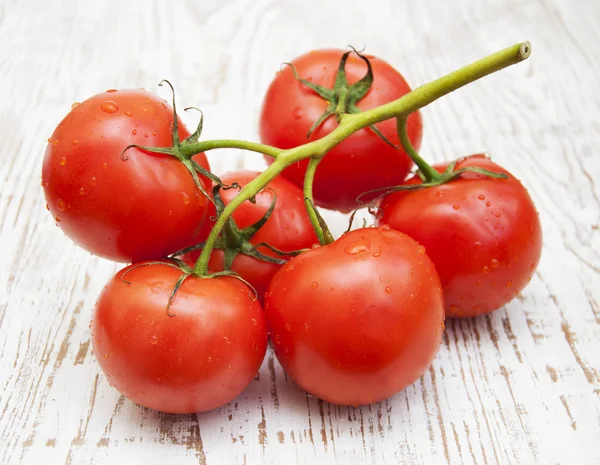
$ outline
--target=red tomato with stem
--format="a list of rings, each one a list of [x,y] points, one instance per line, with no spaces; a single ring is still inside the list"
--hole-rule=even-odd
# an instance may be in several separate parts
[[[142,263],[122,269],[110,280],[98,299],[92,319],[92,341],[95,354],[108,380],[118,391],[137,404],[169,413],[190,413],[210,410],[230,402],[244,390],[256,375],[266,352],[267,336],[264,312],[248,287],[238,279],[231,277],[203,279],[190,276],[183,283],[175,295],[169,310],[173,317],[167,314],[166,307],[177,280],[183,274],[179,269],[163,264]]]
[[[403,182],[412,165],[412,161],[403,150],[391,147],[370,128],[365,128],[353,134],[330,151],[319,165],[314,182],[314,198],[316,204],[325,208],[347,212],[357,207],[356,197],[363,192]],[[323,137],[328,134],[338,126],[335,116],[330,117],[307,138],[308,131],[330,104],[295,78],[290,66],[285,66],[276,76],[270,85],[265,97],[260,118],[260,138],[263,143],[286,149],[292,148]],[[373,81],[369,91],[356,105],[362,110],[370,109],[400,98],[411,90],[402,75],[386,62],[367,54],[373,69]],[[329,88],[333,87],[343,50],[316,50],[292,60],[299,77]],[[361,79],[367,71],[367,64],[353,52],[348,58],[345,70],[350,85]],[[408,117],[408,135],[413,146],[418,150],[422,137],[422,123],[420,113],[415,112]],[[308,160],[304,160],[286,169],[282,174],[299,186],[303,185]],[[395,145],[399,144],[395,120],[391,119],[376,125],[382,134]]]
[[[116,261],[127,262],[161,258],[196,241],[206,213],[208,200],[197,188],[190,173],[180,161],[168,155],[145,152],[134,148],[128,149],[126,162],[120,158],[122,151],[130,144],[167,147],[172,146],[173,109],[164,100],[145,90],[108,90],[74,106],[68,115],[61,121],[48,141],[42,168],[42,183],[48,208],[60,228],[76,243],[93,254]],[[193,158],[207,170],[208,163],[203,153]],[[187,129],[179,122],[179,132],[182,140],[190,135]],[[203,179],[208,189],[211,183]]]
[[[265,298],[265,309],[272,346],[282,367],[300,386],[311,394],[329,402],[346,405],[370,404],[391,396],[417,380],[429,367],[440,345],[444,326],[444,314],[441,285],[433,264],[420,245],[409,237],[391,229],[385,227],[354,230],[331,244],[313,249],[291,259],[274,277]]]
[[[458,179],[442,185],[418,190],[400,191],[385,197],[381,204],[383,216],[379,221],[407,234],[423,244],[436,267],[443,286],[447,317],[467,317],[488,313],[508,303],[523,289],[530,280],[539,262],[542,245],[542,233],[538,214],[531,198],[521,183],[507,171],[482,155],[468,157],[458,162],[455,169],[475,166],[507,175],[509,179],[495,179],[472,172],[462,174]],[[417,176],[407,182],[413,184],[422,182]],[[441,173],[447,165],[433,166]]]
[[[235,210],[232,216],[237,226],[241,229],[249,226],[260,220],[270,207],[275,197],[275,207],[267,221],[250,240],[251,245],[266,243],[282,251],[291,251],[309,248],[318,241],[305,207],[302,190],[284,178],[278,177],[269,183],[268,187],[256,195],[256,204],[246,201]],[[273,276],[282,266],[242,254],[238,254],[232,263],[231,270],[236,272],[253,286],[261,300]],[[237,182],[242,189],[261,173],[250,171],[237,171],[224,174],[221,179],[227,186]],[[209,262],[210,272],[224,271],[224,251],[214,249]],[[238,195],[239,190],[233,188],[219,191],[225,206]],[[281,256],[265,247],[257,248],[262,254],[276,258],[291,258],[288,256]],[[189,263],[195,263],[201,251],[187,253],[184,259]],[[205,231],[206,237],[210,231],[209,227]],[[214,206],[210,214],[214,215]]]

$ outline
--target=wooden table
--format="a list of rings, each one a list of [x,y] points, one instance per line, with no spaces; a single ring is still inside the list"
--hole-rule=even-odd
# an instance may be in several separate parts
[[[1,165],[0,206],[0,464],[353,464],[600,464],[600,156],[600,84],[600,2],[594,0],[388,1],[263,0],[209,1],[63,1],[0,2],[0,145]],[[358,408],[339,407],[308,397],[286,377],[270,352],[257,377],[236,401],[210,413],[182,416],[166,415],[136,406],[110,388],[92,355],[88,325],[94,302],[104,284],[121,265],[100,260],[75,247],[54,224],[45,209],[40,183],[40,168],[47,137],[72,104],[107,88],[146,87],[169,99],[169,93],[155,84],[167,77],[176,85],[179,104],[200,106],[205,113],[204,138],[257,138],[257,116],[266,87],[281,64],[312,48],[353,44],[390,61],[416,86],[520,40],[530,40],[534,50],[531,59],[459,91],[424,109],[424,155],[434,162],[484,150],[522,179],[538,206],[544,230],[544,253],[532,282],[516,300],[487,317],[448,322],[443,344],[432,366],[418,382],[387,401]],[[236,167],[263,168],[262,158],[226,149],[209,157],[217,174]],[[338,233],[344,228],[345,216],[329,213]],[[193,127],[195,114],[183,115],[184,120]]]

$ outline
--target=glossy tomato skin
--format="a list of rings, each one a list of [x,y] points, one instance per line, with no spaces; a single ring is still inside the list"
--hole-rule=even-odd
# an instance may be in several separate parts
[[[159,264],[147,264],[133,269],[129,266],[116,274],[109,282],[98,299],[92,321],[92,341],[95,355],[109,381],[118,391],[137,404],[169,413],[189,413],[211,410],[231,401],[243,391],[255,376],[263,360],[267,344],[266,324],[263,310],[258,302],[251,298],[252,291],[239,280],[229,277],[211,279],[187,278],[177,293],[169,310],[174,316],[167,315],[166,308],[170,293],[181,273],[178,269]]]
[[[468,317],[488,313],[504,305],[514,298],[528,283],[539,262],[542,245],[542,232],[538,214],[531,198],[521,183],[507,171],[482,155],[476,155],[464,159],[456,165],[456,169],[471,166],[477,166],[508,175],[508,179],[494,179],[473,173],[465,173],[459,179],[443,185],[425,189],[394,193],[386,197],[380,205],[384,216],[378,221],[409,235],[424,245],[438,272],[443,286],[447,317]],[[447,165],[439,165],[434,167],[441,172]],[[412,178],[409,183],[419,183],[418,178]]]
[[[347,212],[357,207],[356,196],[369,190],[402,183],[413,164],[402,149],[396,149],[388,145],[370,129],[362,129],[345,140],[330,151],[319,165],[314,182],[314,196],[316,204],[325,208]],[[266,94],[260,119],[260,138],[263,143],[286,149],[298,146],[323,137],[338,126],[335,117],[328,118],[307,140],[306,135],[312,125],[327,108],[329,103],[295,79],[291,68],[287,66],[277,73]],[[374,79],[369,92],[356,105],[362,110],[370,109],[399,98],[411,90],[401,74],[383,60],[367,55],[373,67]],[[314,51],[296,58],[292,63],[296,68],[300,77],[329,88],[333,87],[338,66],[343,50],[324,49]],[[353,53],[349,56],[346,66],[346,74],[350,85],[363,77],[367,69],[365,63]],[[420,113],[415,111],[408,119],[408,135],[414,147],[419,149],[422,137],[422,123]],[[308,161],[304,160],[286,169],[282,174],[297,185],[302,186]],[[378,129],[394,144],[399,145],[395,120],[391,119],[378,124]]]
[[[269,219],[250,241],[254,245],[264,242],[280,250],[290,251],[309,248],[318,241],[306,210],[301,189],[283,177],[278,177],[269,183],[268,187],[256,195],[256,204],[246,201],[235,210],[232,216],[237,225],[241,229],[253,224],[262,218],[272,204],[274,194],[276,196],[275,207]],[[282,266],[240,254],[233,261],[231,269],[248,281],[256,290],[261,302],[272,278]],[[237,182],[242,188],[258,176],[259,172],[243,170],[224,174],[220,179],[227,185]],[[216,250],[212,253],[209,263],[209,269],[213,272],[223,271],[224,266],[223,262],[224,254],[222,250]],[[239,189],[229,189],[219,192],[225,206],[238,195]],[[201,252],[195,251],[189,253],[184,259],[189,263],[195,262]],[[264,247],[260,247],[259,251],[268,256],[283,258]],[[210,231],[209,227],[205,231],[206,237]],[[208,221],[206,225],[213,225],[213,221]],[[214,215],[214,210],[210,214]]]
[[[332,244],[310,250],[289,261],[274,277],[265,298],[265,309],[272,346],[282,367],[300,386],[311,394],[329,402],[346,405],[369,404],[386,398],[398,392],[418,379],[430,365],[441,343],[444,318],[441,285],[433,265],[421,246],[409,237],[388,228],[366,228],[347,233]]]
[[[143,152],[134,148],[126,151],[127,161],[121,160],[120,155],[126,146],[131,144],[172,147],[171,125],[173,120],[172,108],[162,99],[145,90],[120,90],[103,92],[73,107],[70,113],[61,121],[48,141],[42,168],[42,183],[48,208],[60,228],[76,243],[93,254],[116,261],[127,262],[161,258],[195,241],[206,214],[208,201],[196,187],[190,174],[180,162],[171,156]],[[194,158],[208,170],[208,163],[203,153]],[[180,135],[182,139],[190,135],[188,130],[179,122]]]

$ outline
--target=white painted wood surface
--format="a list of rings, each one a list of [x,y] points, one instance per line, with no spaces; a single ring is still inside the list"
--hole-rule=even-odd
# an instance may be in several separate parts
[[[600,130],[598,115],[600,107],[600,4],[597,0],[383,1],[268,0],[140,1],[0,1],[0,464],[355,464],[600,464]],[[389,60],[416,86],[521,39],[532,41],[532,59],[459,91],[424,110],[424,155],[437,161],[484,150],[522,179],[539,207],[545,235],[543,257],[534,279],[518,299],[488,317],[448,322],[444,342],[430,370],[412,386],[385,402],[360,408],[337,407],[308,397],[287,379],[270,352],[255,382],[233,403],[210,413],[184,416],[166,415],[135,406],[109,387],[91,353],[88,324],[95,299],[108,278],[120,267],[79,250],[55,227],[45,208],[39,181],[45,140],[73,103],[108,88],[147,87],[168,98],[155,84],[167,77],[176,85],[179,105],[197,105],[205,111],[205,138],[233,137],[257,140],[257,116],[264,91],[280,64],[311,48],[352,44]],[[262,158],[229,150],[209,155],[217,174],[238,166],[262,167]],[[338,233],[346,220],[332,214]],[[195,115],[182,115],[191,126]]]

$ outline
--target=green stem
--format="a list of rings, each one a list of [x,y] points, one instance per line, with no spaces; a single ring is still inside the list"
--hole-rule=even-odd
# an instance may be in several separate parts
[[[307,167],[304,184],[304,198],[309,218],[314,229],[320,244],[323,245],[328,244],[334,241],[334,239],[326,224],[315,208],[313,196],[313,186],[316,169],[322,158],[311,158]]]
[[[415,163],[426,179],[424,181],[436,181],[441,179],[441,175],[424,160],[413,147],[408,136],[407,129],[407,116],[397,117],[397,128],[400,141],[404,149],[409,156]]]
[[[213,148],[222,147],[231,147],[258,151],[276,157],[274,162],[263,172],[243,188],[240,192],[226,207],[217,220],[207,240],[193,271],[198,275],[207,275],[208,262],[214,246],[220,232],[235,209],[241,204],[254,196],[287,167],[306,158],[320,159],[330,150],[346,138],[359,130],[390,118],[405,118],[411,113],[431,103],[437,99],[478,79],[528,58],[532,49],[527,41],[502,50],[445,76],[422,86],[394,101],[376,108],[356,114],[346,114],[336,129],[321,139],[284,151],[275,148],[243,141],[208,141],[187,145],[186,156]],[[199,150],[193,152],[194,147]]]
[[[180,150],[184,157],[189,158],[196,154],[214,149],[223,148],[234,148],[252,151],[264,154],[269,156],[275,159],[283,150],[274,147],[258,143],[240,140],[208,140],[199,142],[181,145]]]

